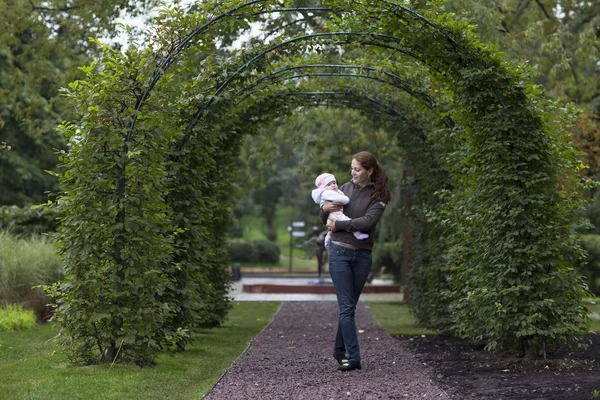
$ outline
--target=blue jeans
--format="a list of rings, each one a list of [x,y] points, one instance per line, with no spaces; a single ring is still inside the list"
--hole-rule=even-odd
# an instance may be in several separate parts
[[[334,350],[335,354],[342,355],[347,351],[349,361],[356,364],[361,361],[355,317],[356,306],[371,269],[372,260],[371,251],[365,250],[354,250],[331,243],[329,261],[329,269],[336,293],[339,310],[338,325]]]

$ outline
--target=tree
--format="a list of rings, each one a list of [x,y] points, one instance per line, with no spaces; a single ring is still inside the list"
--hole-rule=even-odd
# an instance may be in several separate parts
[[[12,204],[21,205],[45,202],[47,197],[46,191],[56,191],[57,179],[44,171],[54,169],[58,160],[57,150],[65,150],[64,139],[56,129],[60,121],[73,118],[71,108],[60,95],[60,90],[70,82],[83,76],[77,68],[88,63],[96,55],[88,40],[90,36],[112,36],[116,35],[115,20],[122,11],[136,15],[155,0],[118,0],[110,2],[110,8],[103,1],[83,0],[68,2],[57,0],[46,1],[6,0],[0,10],[0,103],[0,141],[10,145],[11,150],[0,152],[0,204]]]
[[[536,83],[544,87],[546,97],[561,98],[574,103],[582,109],[578,123],[571,131],[574,142],[579,150],[584,153],[583,159],[589,167],[583,171],[585,175],[596,180],[600,179],[600,167],[597,151],[598,132],[600,131],[600,81],[598,77],[600,70],[600,11],[596,1],[558,0],[531,0],[475,1],[449,0],[443,8],[477,21],[478,31],[484,42],[496,44],[504,53],[507,59],[520,63],[525,62],[534,67]]]
[[[281,204],[293,206],[298,215],[309,216],[314,220],[311,224],[318,224],[318,214],[310,195],[316,176],[326,171],[333,173],[340,184],[348,182],[350,157],[361,150],[371,151],[386,168],[397,168],[400,155],[397,139],[372,123],[367,116],[356,110],[339,109],[322,107],[302,110],[286,118],[280,118],[265,126],[261,127],[255,135],[246,138],[240,158],[249,165],[247,175],[253,177],[246,186],[247,193],[253,193],[253,199],[266,223],[268,239],[273,240],[276,230],[272,225],[275,219],[276,205]],[[394,186],[396,182],[389,182]]]

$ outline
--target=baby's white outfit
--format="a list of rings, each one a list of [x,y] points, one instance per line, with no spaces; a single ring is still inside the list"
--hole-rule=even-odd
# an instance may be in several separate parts
[[[317,188],[312,191],[312,199],[322,207],[326,200],[340,203],[345,205],[349,203],[349,199],[341,190],[337,189],[337,190]],[[340,220],[343,221],[351,219],[345,215],[342,211],[337,211],[329,214],[328,218],[334,221]],[[362,240],[366,239],[369,235],[356,230],[353,234],[357,239]],[[329,249],[331,240],[331,231],[329,231],[325,238],[325,247]]]

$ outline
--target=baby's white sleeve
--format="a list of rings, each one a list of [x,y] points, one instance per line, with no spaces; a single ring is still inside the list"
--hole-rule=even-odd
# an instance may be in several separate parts
[[[349,203],[349,199],[346,195],[345,196],[341,190],[336,191],[332,190],[324,190],[321,195],[321,199],[324,200],[336,202],[344,204],[344,205]]]

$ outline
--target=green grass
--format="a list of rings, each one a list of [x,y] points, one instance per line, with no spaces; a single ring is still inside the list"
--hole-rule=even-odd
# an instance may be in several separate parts
[[[590,308],[591,314],[591,320],[592,318],[591,329],[595,332],[599,332],[600,334],[600,298],[597,298],[592,300],[595,304],[588,305],[589,310]]]
[[[265,233],[266,229],[264,219],[258,217],[250,216],[243,216],[241,221],[243,227],[244,235],[244,239],[249,241],[260,240],[267,240]]]
[[[408,336],[423,335],[430,335],[436,333],[419,325],[411,314],[408,306],[400,304],[369,302],[367,305],[374,319],[391,335],[404,335]]]
[[[292,207],[278,205],[275,217],[275,228],[277,232],[277,239],[274,243],[280,248],[282,256],[289,257],[290,253],[290,234],[287,229],[291,220],[305,220],[305,218],[299,218],[294,215],[294,211]],[[249,216],[244,216],[242,219],[242,225],[244,228],[244,239],[248,241],[259,240],[267,240],[265,222],[264,218]],[[302,249],[297,248],[296,245],[302,244],[308,237],[302,238],[294,238],[292,250],[292,259],[307,259],[306,252]],[[310,225],[303,229],[310,233]]]
[[[285,254],[281,259],[279,263],[275,264],[270,263],[244,262],[240,263],[240,268],[266,268],[281,269],[285,269],[289,268],[289,257]],[[303,258],[295,258],[295,256],[292,260],[292,269],[300,268],[305,269],[314,269],[316,272],[317,266],[317,262],[315,256],[311,259]]]
[[[241,263],[241,268],[289,268],[290,242],[290,234],[287,230],[291,220],[295,219],[292,207],[278,206],[275,223],[277,234],[276,244],[279,248],[281,252],[282,258],[280,262],[276,264],[250,263]],[[295,247],[302,244],[308,237],[303,238],[294,238],[292,253],[292,268],[300,268],[317,269],[317,262],[311,249],[303,250],[305,249]],[[242,217],[242,224],[244,228],[244,240],[248,241],[261,240],[267,240],[265,233],[266,229],[264,219],[258,217],[248,216]],[[310,231],[309,226],[305,230]]]
[[[0,397],[4,399],[190,399],[200,399],[208,392],[236,358],[245,350],[251,340],[269,323],[280,304],[276,302],[234,302],[228,320],[223,326],[198,332],[195,343],[182,353],[160,355],[155,367],[141,368],[130,365],[116,365],[74,366],[69,364],[65,356],[49,339],[56,333],[51,326],[39,326],[32,330],[16,333],[0,332]]]
[[[408,336],[421,335],[430,335],[436,333],[419,325],[411,314],[408,306],[399,304],[369,302],[367,305],[373,317],[386,331],[392,335],[404,335]],[[600,299],[594,299],[596,304],[587,305],[591,312],[592,321],[591,330],[600,333]]]

